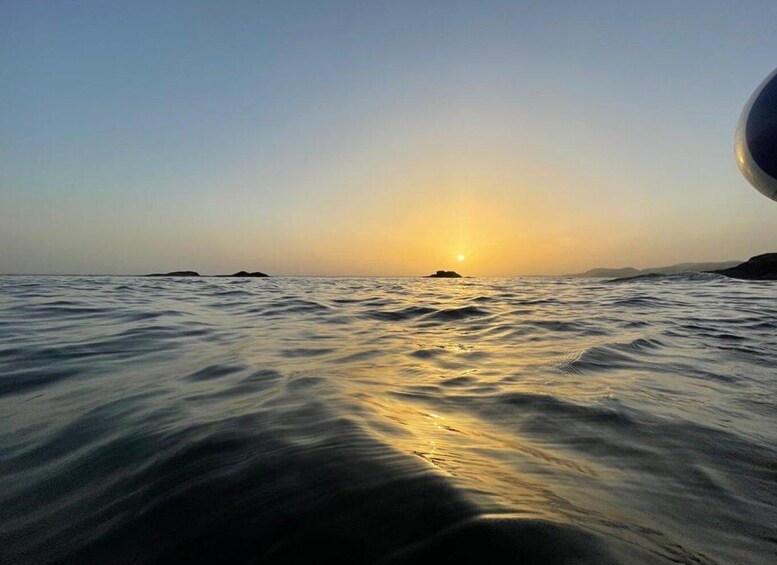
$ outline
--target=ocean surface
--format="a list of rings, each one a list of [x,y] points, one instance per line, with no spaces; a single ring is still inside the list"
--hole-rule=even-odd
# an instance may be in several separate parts
[[[263,279],[0,276],[0,563],[319,563],[584,563],[777,564],[777,283],[736,281],[713,275],[677,275],[616,282],[588,279],[267,278]]]

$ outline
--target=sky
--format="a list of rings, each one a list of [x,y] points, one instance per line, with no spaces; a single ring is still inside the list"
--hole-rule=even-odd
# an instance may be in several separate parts
[[[505,276],[578,272],[594,267],[657,266],[689,261],[741,260],[777,248],[777,205],[758,193],[739,175],[733,155],[734,129],[747,98],[777,64],[777,2],[767,1],[435,2],[158,1],[146,2],[0,0],[0,273],[72,273],[129,274],[187,269],[209,274],[259,270],[276,275],[417,275],[452,268],[466,275]]]

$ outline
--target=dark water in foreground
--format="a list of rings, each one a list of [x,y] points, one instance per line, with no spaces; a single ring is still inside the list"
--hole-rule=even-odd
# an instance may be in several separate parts
[[[551,279],[270,279],[258,280],[83,277],[0,277],[0,563],[293,562],[334,556],[338,562],[559,563],[776,563],[777,555],[777,284],[736,281],[700,274],[621,283]]]

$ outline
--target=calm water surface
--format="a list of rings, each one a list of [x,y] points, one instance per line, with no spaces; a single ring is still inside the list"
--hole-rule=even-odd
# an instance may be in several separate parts
[[[777,284],[695,275],[621,282],[551,279],[171,279],[116,277],[0,277],[0,563],[287,563],[331,557],[342,563],[485,562],[527,563],[777,563]]]

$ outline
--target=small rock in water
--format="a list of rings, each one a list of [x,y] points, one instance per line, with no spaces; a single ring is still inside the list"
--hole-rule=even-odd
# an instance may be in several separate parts
[[[431,278],[461,278],[461,275],[454,271],[449,271],[439,270],[435,273],[428,276]]]

